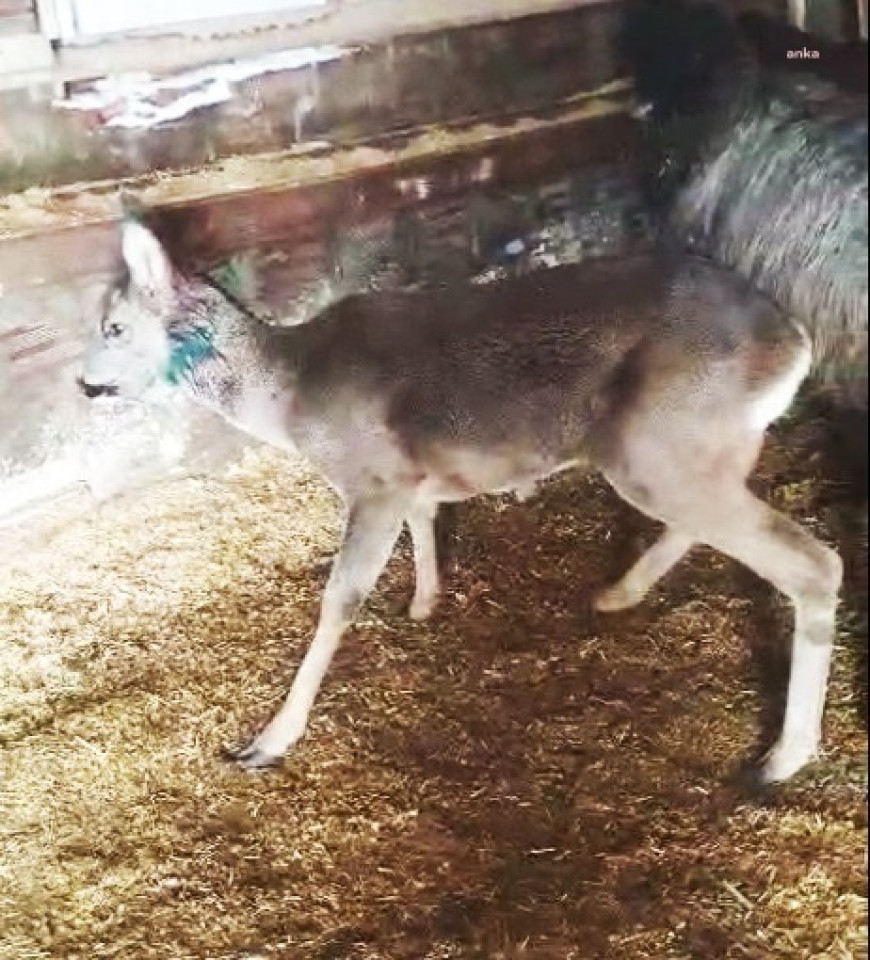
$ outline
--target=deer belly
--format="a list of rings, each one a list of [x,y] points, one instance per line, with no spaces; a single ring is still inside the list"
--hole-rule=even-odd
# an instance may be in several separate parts
[[[570,464],[535,455],[519,457],[515,455],[479,452],[453,451],[441,457],[424,472],[418,488],[422,496],[438,501],[461,501],[481,494],[514,492],[521,500],[533,495],[540,480]]]

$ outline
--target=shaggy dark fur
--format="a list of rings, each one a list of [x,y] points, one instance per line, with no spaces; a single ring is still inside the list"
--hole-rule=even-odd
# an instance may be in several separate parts
[[[742,44],[736,24],[720,6],[708,0],[629,0],[620,39],[622,57],[633,76],[647,122],[647,199],[675,239],[738,271],[806,325],[814,340],[817,372],[827,380],[836,380],[841,396],[866,410],[868,281],[867,97],[848,95],[815,78],[762,70]]]

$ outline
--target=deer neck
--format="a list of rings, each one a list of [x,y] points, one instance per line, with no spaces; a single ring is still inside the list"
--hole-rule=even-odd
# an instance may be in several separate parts
[[[275,332],[270,326],[244,311],[218,290],[208,287],[198,287],[182,294],[186,299],[179,311],[180,320],[169,327],[170,348],[165,378],[170,385],[181,388],[192,400],[212,410],[242,429],[255,435],[262,433],[262,422],[269,417],[264,408],[269,397],[286,397],[292,390],[295,374],[291,356],[283,356],[288,362],[276,368],[274,350],[270,348]]]
[[[227,416],[232,416],[241,398],[248,392],[265,384],[269,365],[263,362],[270,328],[227,298],[221,291],[210,287],[198,286],[194,289],[182,291],[177,320],[169,325],[169,356],[164,379],[172,386],[180,387],[194,400]]]

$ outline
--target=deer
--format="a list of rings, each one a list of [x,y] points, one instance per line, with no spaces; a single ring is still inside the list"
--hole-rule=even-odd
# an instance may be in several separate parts
[[[347,296],[300,325],[281,325],[260,320],[212,282],[177,269],[152,229],[131,218],[121,223],[121,273],[108,289],[83,357],[78,383],[85,395],[142,398],[154,387],[173,387],[256,439],[308,459],[340,496],[345,508],[343,531],[324,590],[316,629],[281,708],[251,742],[232,753],[245,770],[273,766],[303,737],[317,695],[342,637],[375,587],[405,524],[413,544],[415,587],[408,614],[420,620],[432,614],[441,590],[433,524],[439,506],[491,493],[531,493],[545,477],[570,469],[599,471],[623,500],[664,527],[658,538],[618,581],[594,594],[592,607],[603,614],[633,607],[696,545],[704,544],[746,566],[785,596],[794,608],[791,666],[782,729],[756,771],[761,784],[788,780],[818,754],[843,565],[836,551],[751,493],[747,486],[769,425],[788,410],[814,359],[812,335],[736,274],[690,254],[658,249],[538,270],[489,284],[462,283],[436,289],[396,290]]]

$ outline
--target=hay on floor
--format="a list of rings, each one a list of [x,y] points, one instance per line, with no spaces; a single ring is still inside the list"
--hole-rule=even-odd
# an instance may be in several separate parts
[[[826,725],[826,756],[810,772],[757,804],[731,780],[735,767],[769,736],[783,677],[788,613],[763,585],[718,556],[699,550],[637,611],[593,619],[584,605],[590,589],[618,572],[654,533],[594,477],[562,477],[527,505],[487,499],[459,508],[443,603],[428,625],[406,619],[413,575],[405,541],[327,677],[308,737],[280,770],[246,775],[223,761],[220,750],[249,736],[278,704],[310,637],[339,519],[333,494],[299,462],[259,452],[229,478],[176,481],[84,511],[79,504],[37,535],[7,541],[0,596],[0,960],[167,960],[171,958],[333,960],[667,958],[852,958],[866,951],[866,730],[860,715],[853,644],[867,644],[854,609],[846,603]],[[778,502],[826,535],[815,479],[805,457],[774,442],[761,477]]]

